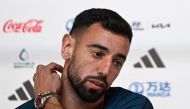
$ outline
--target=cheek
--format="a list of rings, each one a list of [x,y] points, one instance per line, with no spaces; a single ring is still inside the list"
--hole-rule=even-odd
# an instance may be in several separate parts
[[[88,75],[93,75],[94,72],[95,74],[99,64],[98,61],[97,61],[93,59],[91,54],[89,50],[82,46],[83,47],[81,47],[77,49],[76,50],[75,55],[76,53],[76,68],[77,72],[79,72],[81,76],[82,77]],[[79,49],[82,48],[84,49]]]
[[[96,68],[97,65],[98,64],[91,59],[87,57],[82,57],[84,58],[80,58],[76,64],[76,68],[75,66],[76,69],[75,69],[78,74],[79,72],[80,77],[83,79],[87,76],[92,76],[96,74],[92,74],[96,72],[96,70],[97,66]]]
[[[111,73],[107,75],[107,81],[109,85],[110,87],[113,82],[117,77],[119,73]]]

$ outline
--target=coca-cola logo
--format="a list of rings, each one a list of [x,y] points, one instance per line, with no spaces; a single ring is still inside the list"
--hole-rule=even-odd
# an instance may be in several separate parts
[[[7,21],[6,21],[3,27],[3,32],[7,33],[14,32],[19,33],[23,32],[26,33],[33,33],[31,32],[37,33],[42,31],[42,26],[43,20],[41,20],[31,19],[25,22],[16,22],[11,19]]]

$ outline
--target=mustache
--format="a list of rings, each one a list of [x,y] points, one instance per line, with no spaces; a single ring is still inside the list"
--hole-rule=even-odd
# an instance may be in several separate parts
[[[97,76],[88,76],[84,79],[84,83],[85,82],[89,80],[96,80],[101,82],[104,86],[104,88],[107,88],[108,86],[108,84],[106,80],[106,76],[99,75]]]

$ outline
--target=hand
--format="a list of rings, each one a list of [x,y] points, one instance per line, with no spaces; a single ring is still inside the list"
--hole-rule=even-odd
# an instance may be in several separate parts
[[[34,83],[34,89],[35,95],[38,95],[40,93],[49,91],[54,92],[58,94],[60,94],[61,88],[61,81],[60,77],[57,73],[57,71],[62,73],[63,69],[64,68],[60,65],[53,62],[51,62],[51,63],[45,66],[46,65],[38,65],[36,70],[36,74],[35,72],[33,79]]]

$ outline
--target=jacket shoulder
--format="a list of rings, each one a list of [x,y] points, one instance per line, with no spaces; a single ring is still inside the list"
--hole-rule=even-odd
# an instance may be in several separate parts
[[[34,105],[34,99],[30,100],[26,102],[15,109],[36,109]]]
[[[136,93],[133,92],[123,88],[119,87],[110,87],[110,88],[106,93],[105,97],[106,101],[106,106],[107,108],[105,109],[153,109],[153,108],[152,104],[148,98],[140,94]]]

